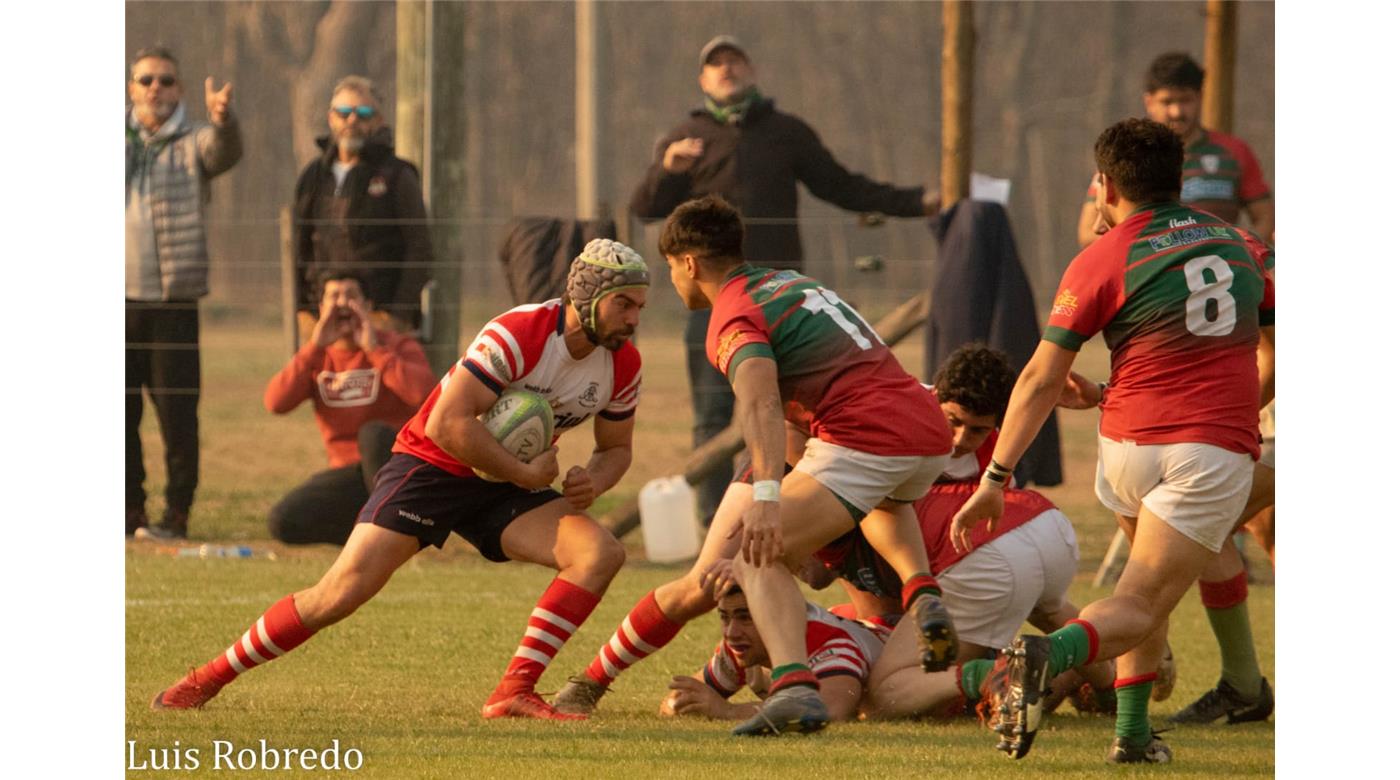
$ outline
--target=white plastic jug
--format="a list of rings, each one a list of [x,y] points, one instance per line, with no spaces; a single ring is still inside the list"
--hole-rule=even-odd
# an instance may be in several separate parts
[[[640,491],[639,502],[645,552],[649,562],[670,563],[696,558],[700,549],[700,532],[696,516],[695,493],[682,475],[655,479],[647,483]]]

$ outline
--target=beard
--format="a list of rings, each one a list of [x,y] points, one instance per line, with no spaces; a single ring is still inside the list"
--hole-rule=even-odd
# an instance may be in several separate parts
[[[170,119],[178,105],[178,101],[165,101],[156,100],[137,105],[136,109],[138,120],[152,120],[151,124],[159,125]]]
[[[337,142],[340,150],[348,155],[358,155],[364,147],[366,139],[362,136],[351,132],[345,132],[339,137]]]

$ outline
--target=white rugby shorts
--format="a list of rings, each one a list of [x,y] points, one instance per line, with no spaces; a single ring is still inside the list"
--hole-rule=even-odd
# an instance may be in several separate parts
[[[1202,443],[1179,443],[1155,445],[1140,445],[1127,441],[1119,442],[1100,436],[1096,494],[1102,503],[1113,512],[1128,517],[1137,517],[1141,507],[1145,507],[1177,531],[1214,552],[1218,552],[1236,524],[1247,502],[1253,480],[1253,458],[1249,455]]]
[[[988,542],[937,575],[944,603],[953,621],[958,636],[967,642],[998,649],[1009,646],[1034,608],[1051,613],[1063,606],[1067,592],[1078,566],[1077,540],[1071,523],[1059,509],[1051,508],[1019,527]]]
[[[803,457],[793,468],[812,477],[845,501],[867,514],[887,498],[902,502],[912,502],[922,497],[945,468],[952,453],[936,456],[886,456],[871,454],[813,438],[808,439]]]

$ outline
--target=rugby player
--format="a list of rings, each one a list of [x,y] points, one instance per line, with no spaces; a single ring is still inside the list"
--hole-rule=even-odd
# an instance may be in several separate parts
[[[743,223],[736,208],[714,195],[681,204],[667,220],[658,243],[670,266],[671,281],[688,309],[714,307],[707,343],[709,358],[735,388],[737,414],[754,468],[754,485],[746,490],[731,487],[720,506],[697,563],[688,575],[644,596],[586,672],[559,693],[555,705],[570,711],[589,711],[619,672],[667,643],[684,623],[716,607],[702,582],[713,563],[732,557],[774,666],[773,691],[755,717],[733,730],[739,735],[820,729],[828,718],[803,643],[805,604],[792,573],[818,548],[856,527],[899,575],[901,606],[924,643],[923,662],[930,671],[944,670],[956,657],[956,638],[928,562],[911,502],[922,496],[946,464],[952,440],[935,399],[908,375],[866,322],[836,295],[800,273],[752,267],[742,259]],[[793,471],[784,478],[786,418],[813,437]]]
[[[746,720],[755,716],[760,708],[758,703],[732,703],[727,701],[746,685],[762,699],[771,694],[771,664],[766,647],[753,619],[740,582],[730,585],[728,572],[715,581],[724,594],[717,599],[722,637],[706,667],[691,677],[676,676],[669,685],[670,691],[661,703],[661,715],[701,715],[720,720]],[[807,662],[818,679],[820,696],[826,705],[831,721],[849,720],[857,716],[866,680],[888,634],[886,629],[839,617],[811,602],[806,603],[806,635]]]
[[[400,566],[429,544],[441,547],[454,530],[492,561],[518,560],[540,564],[559,571],[533,610],[524,635],[500,683],[482,708],[483,718],[524,717],[571,721],[579,717],[558,713],[534,692],[535,684],[560,648],[589,616],[626,557],[620,542],[583,512],[595,498],[616,484],[631,463],[634,417],[641,380],[641,357],[630,341],[646,301],[649,276],[642,258],[625,244],[595,238],[571,264],[565,298],[517,307],[489,322],[402,430],[341,554],[317,584],[279,600],[225,651],[154,697],[153,709],[200,707],[243,672],[286,654],[322,629],[345,618],[376,594]],[[596,448],[586,465],[572,467],[564,477],[561,493],[549,488],[559,473],[555,446],[526,463],[518,460],[491,436],[478,418],[508,389],[524,389],[545,396],[555,413],[555,438],[593,417]],[[503,482],[479,478],[474,469],[499,477]]]
[[[1098,495],[1133,541],[1128,561],[1112,596],[1089,604],[1075,621],[1047,637],[1024,635],[998,660],[1006,675],[989,674],[983,689],[996,707],[993,726],[1003,737],[998,747],[1018,759],[1028,753],[1040,723],[1044,690],[1051,676],[1091,661],[1117,657],[1117,724],[1107,760],[1114,763],[1169,762],[1172,752],[1150,727],[1146,709],[1152,681],[1165,647],[1167,617],[1231,534],[1249,496],[1254,461],[1259,455],[1260,375],[1255,361],[1261,330],[1273,334],[1272,251],[1246,231],[1179,202],[1183,150],[1180,138],[1163,124],[1131,118],[1109,127],[1097,139],[1094,153],[1101,183],[1096,204],[1111,230],[1073,259],[1061,282],[1041,343],[1017,381],[994,454],[975,493],[954,519],[950,532],[955,547],[968,548],[974,527],[1002,517],[1005,481],[1051,410],[1062,399],[1087,405],[1100,396]],[[1113,356],[1107,391],[1070,374],[1079,346],[1102,330]]]

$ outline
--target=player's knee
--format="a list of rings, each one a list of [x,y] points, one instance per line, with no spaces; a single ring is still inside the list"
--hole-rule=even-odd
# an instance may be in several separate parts
[[[625,548],[611,533],[599,527],[591,537],[586,549],[581,551],[580,562],[585,570],[592,575],[611,577],[617,573],[625,562],[626,558]]]

